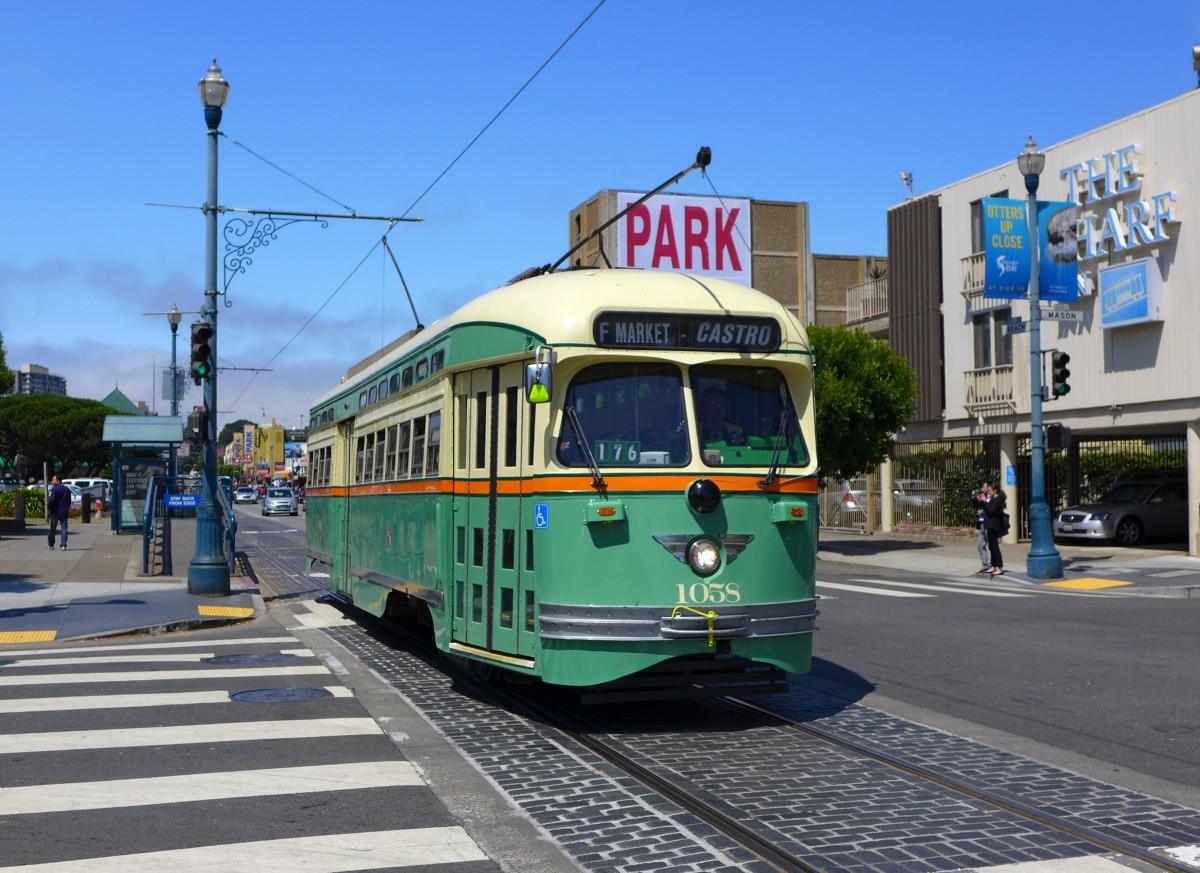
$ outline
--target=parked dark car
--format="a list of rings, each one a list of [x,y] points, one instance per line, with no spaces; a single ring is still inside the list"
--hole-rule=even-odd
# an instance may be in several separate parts
[[[1097,502],[1070,507],[1060,512],[1054,522],[1054,538],[1067,541],[1110,540],[1122,546],[1136,546],[1148,537],[1167,538],[1184,538],[1187,532],[1187,482],[1182,479],[1167,479],[1131,481],[1115,486]]]

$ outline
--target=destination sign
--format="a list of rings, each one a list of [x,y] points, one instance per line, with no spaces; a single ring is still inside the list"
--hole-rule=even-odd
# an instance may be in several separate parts
[[[638,348],[683,350],[777,352],[781,344],[781,327],[775,319],[758,316],[722,316],[691,314],[630,312],[602,312],[593,321],[593,337],[597,346],[604,348]]]

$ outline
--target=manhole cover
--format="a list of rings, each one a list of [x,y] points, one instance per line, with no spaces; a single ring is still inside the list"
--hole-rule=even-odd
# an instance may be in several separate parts
[[[265,653],[261,654],[239,654],[216,656],[202,659],[202,663],[213,665],[267,665],[291,662],[297,660],[298,656],[294,654],[276,653]]]
[[[270,688],[240,692],[229,695],[231,700],[246,702],[288,702],[313,699],[331,696],[329,691],[319,688]]]

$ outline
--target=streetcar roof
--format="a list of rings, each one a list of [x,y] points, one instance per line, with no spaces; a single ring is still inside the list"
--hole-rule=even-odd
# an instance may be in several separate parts
[[[426,328],[314,401],[314,408],[342,394],[371,383],[379,373],[424,346],[436,344],[457,328],[469,325],[489,325],[527,335],[530,349],[539,343],[562,347],[593,346],[592,322],[601,311],[627,311],[772,316],[781,324],[780,352],[806,352],[809,348],[806,334],[793,315],[775,299],[752,288],[731,281],[664,271],[596,268],[562,271],[525,279],[482,294]]]

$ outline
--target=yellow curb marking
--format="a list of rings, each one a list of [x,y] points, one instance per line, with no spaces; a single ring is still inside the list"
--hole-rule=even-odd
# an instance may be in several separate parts
[[[1042,587],[1055,587],[1088,590],[1094,590],[1132,585],[1132,582],[1088,577],[1078,579],[1044,583]]]
[[[251,617],[254,613],[253,607],[237,607],[213,606],[199,605],[198,610],[200,615],[211,616],[236,617],[241,618]]]
[[[52,641],[56,638],[57,631],[53,630],[37,630],[33,631],[22,631],[0,632],[0,644],[16,644],[38,642]]]

